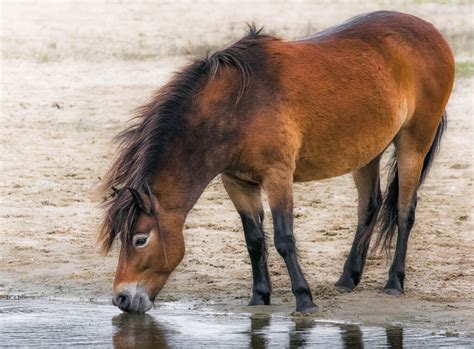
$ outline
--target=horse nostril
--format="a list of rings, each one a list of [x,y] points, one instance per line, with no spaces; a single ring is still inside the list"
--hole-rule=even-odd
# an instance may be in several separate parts
[[[117,306],[121,309],[124,310],[129,306],[131,302],[131,298],[129,294],[125,292],[121,292],[123,293],[120,293],[113,298],[113,304]]]

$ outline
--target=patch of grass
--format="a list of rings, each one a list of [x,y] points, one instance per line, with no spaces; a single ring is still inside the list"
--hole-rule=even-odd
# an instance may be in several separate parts
[[[474,34],[469,30],[470,24],[468,23],[462,23],[462,29],[454,32],[453,31],[445,33],[444,34],[445,39],[447,40],[451,47],[455,55],[455,56],[464,55],[471,55],[471,49],[474,44]]]
[[[48,42],[44,48],[36,52],[35,55],[39,63],[48,63],[61,60],[60,59],[60,52],[58,51],[58,47],[56,42]]]
[[[231,31],[214,40],[213,39],[211,43],[209,40],[195,41],[188,40],[184,42],[175,43],[168,48],[165,52],[166,55],[175,56],[181,56],[197,58],[202,58],[207,56],[217,51],[222,50],[237,41],[244,36],[245,32],[234,33],[234,26],[235,25],[231,24]]]
[[[201,57],[205,57],[212,53],[217,51],[223,47],[219,45],[201,44],[192,44],[194,45],[189,45],[181,48],[179,52],[183,55],[188,56]]]
[[[456,62],[456,76],[459,77],[466,78],[470,77],[474,75],[474,62],[472,61],[465,61],[463,62]]]
[[[118,58],[122,59],[126,61],[141,61],[155,59],[159,56],[157,53],[149,52],[142,52],[138,50],[134,51],[122,50],[121,52],[117,54],[115,53],[112,55]]]
[[[50,57],[47,53],[43,53],[38,56],[38,61],[41,63],[48,63],[50,61]]]

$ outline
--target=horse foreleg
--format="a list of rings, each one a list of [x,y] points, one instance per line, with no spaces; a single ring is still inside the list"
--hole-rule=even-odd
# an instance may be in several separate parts
[[[261,190],[258,184],[243,181],[232,176],[226,175],[222,175],[222,181],[224,186],[241,218],[243,226],[247,247],[251,261],[253,278],[253,294],[249,305],[270,305],[271,286],[267,263],[267,252],[265,239],[265,235],[263,229],[263,221],[264,215],[261,200]]]
[[[351,292],[359,283],[362,276],[368,249],[377,218],[382,202],[382,196],[380,187],[379,168],[381,156],[378,156],[367,165],[353,172],[353,178],[357,188],[358,194],[358,223],[351,250],[344,265],[343,271],[341,276],[335,285],[337,289],[343,292]]]
[[[275,246],[278,252],[283,258],[287,267],[291,281],[292,291],[296,299],[296,311],[300,312],[311,313],[317,310],[313,302],[311,291],[298,262],[297,257],[295,239],[293,233],[293,205],[292,182],[292,176],[281,174],[275,172],[263,179],[263,187],[267,193],[273,219]]]

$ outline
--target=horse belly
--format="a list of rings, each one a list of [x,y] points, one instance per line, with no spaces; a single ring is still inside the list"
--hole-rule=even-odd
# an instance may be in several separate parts
[[[318,114],[307,117],[311,122],[306,123],[299,152],[297,157],[294,181],[306,181],[326,179],[349,173],[364,166],[384,151],[393,140],[407,118],[408,111],[406,98],[400,102],[386,103],[379,104],[375,102],[376,107],[370,105],[370,102],[364,106],[360,104],[353,106],[352,112],[335,114],[324,117]]]
[[[389,140],[384,146],[375,147],[369,151],[365,150],[362,153],[359,148],[358,150],[343,148],[337,149],[334,146],[332,151],[327,151],[323,154],[317,154],[309,156],[303,155],[298,158],[294,175],[294,182],[302,182],[316,180],[320,180],[334,177],[349,173],[366,165],[386,148],[386,147],[390,142]]]

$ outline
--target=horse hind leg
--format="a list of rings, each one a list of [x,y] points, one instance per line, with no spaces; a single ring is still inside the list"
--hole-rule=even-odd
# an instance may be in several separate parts
[[[389,272],[389,280],[384,288],[384,292],[391,295],[402,295],[404,292],[405,264],[409,235],[414,224],[417,199],[417,190],[422,169],[423,161],[423,155],[415,152],[402,152],[397,155],[398,169],[398,178],[399,190],[397,207],[397,219],[398,233],[394,257]]]
[[[382,202],[382,196],[380,186],[380,164],[381,154],[364,167],[353,172],[353,178],[357,188],[358,194],[358,222],[351,250],[345,262],[342,274],[334,286],[341,292],[351,292],[359,283],[362,275],[371,238]]]
[[[444,113],[436,131],[432,131],[424,124],[417,129],[415,126],[401,130],[395,141],[397,164],[398,186],[398,199],[395,207],[391,207],[396,211],[396,220],[398,228],[398,233],[394,257],[389,272],[389,278],[384,290],[385,294],[396,295],[403,295],[404,291],[405,269],[405,264],[409,235],[414,224],[415,220],[415,213],[417,201],[417,191],[427,174],[439,146],[446,122],[446,116]],[[390,243],[391,235],[384,241]],[[392,189],[396,186],[392,185]]]
[[[267,253],[263,223],[264,214],[261,199],[261,192],[260,185],[253,183],[243,181],[233,176],[224,174],[221,176],[224,187],[232,201],[241,218],[247,247],[251,261],[253,278],[253,294],[249,305],[270,305],[271,286],[267,263]]]

